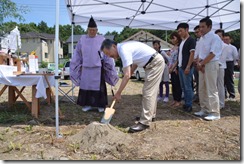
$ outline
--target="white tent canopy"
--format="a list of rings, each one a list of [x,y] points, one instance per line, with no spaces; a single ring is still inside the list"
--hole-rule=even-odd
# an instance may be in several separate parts
[[[177,26],[180,22],[188,22],[191,32],[195,26],[199,24],[199,20],[209,15],[213,22],[213,30],[221,28],[225,30],[226,32],[240,29],[240,1],[236,0],[172,0],[168,1],[162,0],[111,0],[107,1],[101,0],[65,0],[70,18],[72,24],[87,25],[91,15],[95,19],[98,26],[123,27],[137,28],[146,29],[175,30]],[[56,127],[56,137],[60,137],[59,133],[58,92],[58,42],[55,43],[55,77],[56,81],[55,85],[56,93],[55,105]],[[59,0],[56,0],[56,20],[55,39],[58,40],[59,32]]]
[[[98,26],[124,27],[150,29],[171,30],[175,30],[177,26],[180,22],[188,22],[191,32],[195,26],[199,24],[199,20],[209,15],[213,22],[213,30],[221,28],[225,30],[226,32],[240,29],[240,0],[173,0],[169,1],[161,0],[108,0],[110,1],[102,0],[65,0],[70,18],[72,23],[82,25],[87,25],[91,15],[95,19]]]

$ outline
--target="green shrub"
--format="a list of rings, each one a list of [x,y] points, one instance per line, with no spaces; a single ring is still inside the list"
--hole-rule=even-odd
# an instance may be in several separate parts
[[[48,62],[42,61],[40,67],[41,68],[47,68],[48,64]]]

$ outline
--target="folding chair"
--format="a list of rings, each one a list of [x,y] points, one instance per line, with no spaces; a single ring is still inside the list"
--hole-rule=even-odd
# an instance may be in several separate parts
[[[72,103],[76,104],[76,103],[74,99],[72,94],[72,98],[70,95],[69,97],[69,94],[76,86],[72,84],[72,86],[66,83],[60,82],[59,81],[59,85],[58,90],[64,97],[61,97],[60,100],[64,98],[65,97],[72,102]],[[64,87],[72,87],[66,92],[61,88]]]

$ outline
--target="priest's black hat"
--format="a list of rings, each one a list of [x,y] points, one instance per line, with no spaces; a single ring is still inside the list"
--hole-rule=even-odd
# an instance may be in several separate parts
[[[96,23],[93,18],[92,15],[89,21],[88,26],[88,27],[93,28],[97,27]]]

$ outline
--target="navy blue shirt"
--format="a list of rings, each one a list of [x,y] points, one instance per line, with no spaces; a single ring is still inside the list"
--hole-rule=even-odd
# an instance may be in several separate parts
[[[184,70],[187,66],[190,56],[190,50],[195,50],[196,43],[195,39],[190,36],[189,36],[185,42],[182,49],[182,64],[181,68]],[[193,64],[192,63],[190,67],[192,68]]]

